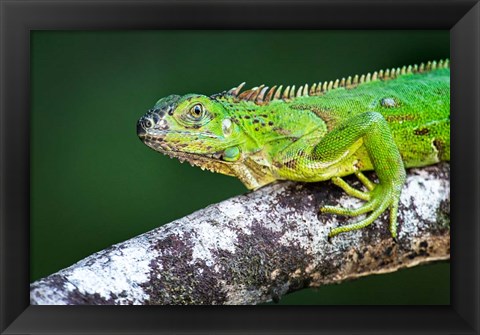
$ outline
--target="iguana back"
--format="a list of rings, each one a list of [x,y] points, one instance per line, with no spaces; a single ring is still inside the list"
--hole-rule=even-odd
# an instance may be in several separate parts
[[[401,73],[401,69],[393,70],[394,74],[391,79],[366,81],[353,88],[340,88],[328,90],[322,95],[297,98],[289,103],[294,110],[299,109],[311,110],[325,120],[328,127],[332,128],[355,114],[372,111],[381,113],[388,123],[403,160],[406,167],[418,167],[450,160],[450,70],[447,63],[431,70],[431,66],[422,71]]]

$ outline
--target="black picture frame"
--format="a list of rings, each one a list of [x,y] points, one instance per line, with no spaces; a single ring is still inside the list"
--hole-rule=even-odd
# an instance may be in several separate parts
[[[321,1],[133,1],[43,1],[1,0],[1,117],[0,232],[1,244],[0,330],[2,334],[37,333],[181,333],[390,333],[479,334],[479,244],[480,238],[479,201],[479,138],[480,4],[476,1]],[[29,83],[30,31],[44,29],[66,30],[75,29],[373,29],[449,29],[451,36],[451,78],[452,138],[452,222],[452,294],[450,306],[305,306],[272,308],[268,306],[230,307],[93,307],[29,306],[29,107],[30,88]]]

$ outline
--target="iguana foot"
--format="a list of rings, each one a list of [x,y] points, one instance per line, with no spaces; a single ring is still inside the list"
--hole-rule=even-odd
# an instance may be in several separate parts
[[[360,199],[366,201],[364,205],[355,209],[351,209],[338,206],[324,206],[319,210],[323,213],[352,216],[356,216],[372,212],[366,218],[354,223],[332,229],[328,235],[329,239],[341,233],[359,229],[366,227],[374,221],[388,208],[390,209],[389,224],[389,229],[392,236],[395,240],[397,233],[397,217],[401,188],[394,185],[376,184],[372,182],[360,172],[356,172],[357,176],[362,183],[367,188],[368,192],[364,192],[356,189],[347,184],[342,178],[338,177],[332,178],[332,182],[336,185],[340,187],[349,195]]]

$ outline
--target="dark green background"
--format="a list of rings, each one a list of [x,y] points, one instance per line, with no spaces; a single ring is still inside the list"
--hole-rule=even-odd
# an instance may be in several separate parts
[[[304,84],[382,69],[449,57],[449,31],[119,31],[61,32],[37,31],[32,33],[31,48],[32,99],[31,108],[31,281],[46,276],[112,244],[128,239],[216,202],[247,191],[237,179],[200,170],[157,153],[143,145],[136,136],[136,121],[157,99],[170,94],[198,93],[211,94],[228,89],[246,80],[249,88],[261,84]],[[305,290],[285,296],[280,303],[328,304],[449,304],[449,264],[435,264],[378,276],[372,276],[343,284]]]

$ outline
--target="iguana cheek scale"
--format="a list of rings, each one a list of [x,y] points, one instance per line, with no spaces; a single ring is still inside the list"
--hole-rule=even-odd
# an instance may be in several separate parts
[[[255,189],[277,180],[289,180],[307,182],[331,180],[349,195],[366,201],[361,207],[354,209],[326,206],[320,212],[354,216],[370,213],[358,222],[332,229],[329,236],[368,226],[386,210],[390,209],[389,230],[394,238],[397,234],[397,213],[401,190],[405,180],[405,168],[423,166],[450,160],[450,77],[449,60],[436,62],[381,71],[307,86],[267,87],[263,85],[242,92],[243,84],[210,97],[197,94],[173,95],[160,99],[137,123],[137,134],[144,143],[155,150],[208,170],[237,177],[250,189]],[[341,177],[354,173],[365,187],[364,191],[352,188]],[[375,170],[379,183],[373,183],[360,171]]]

